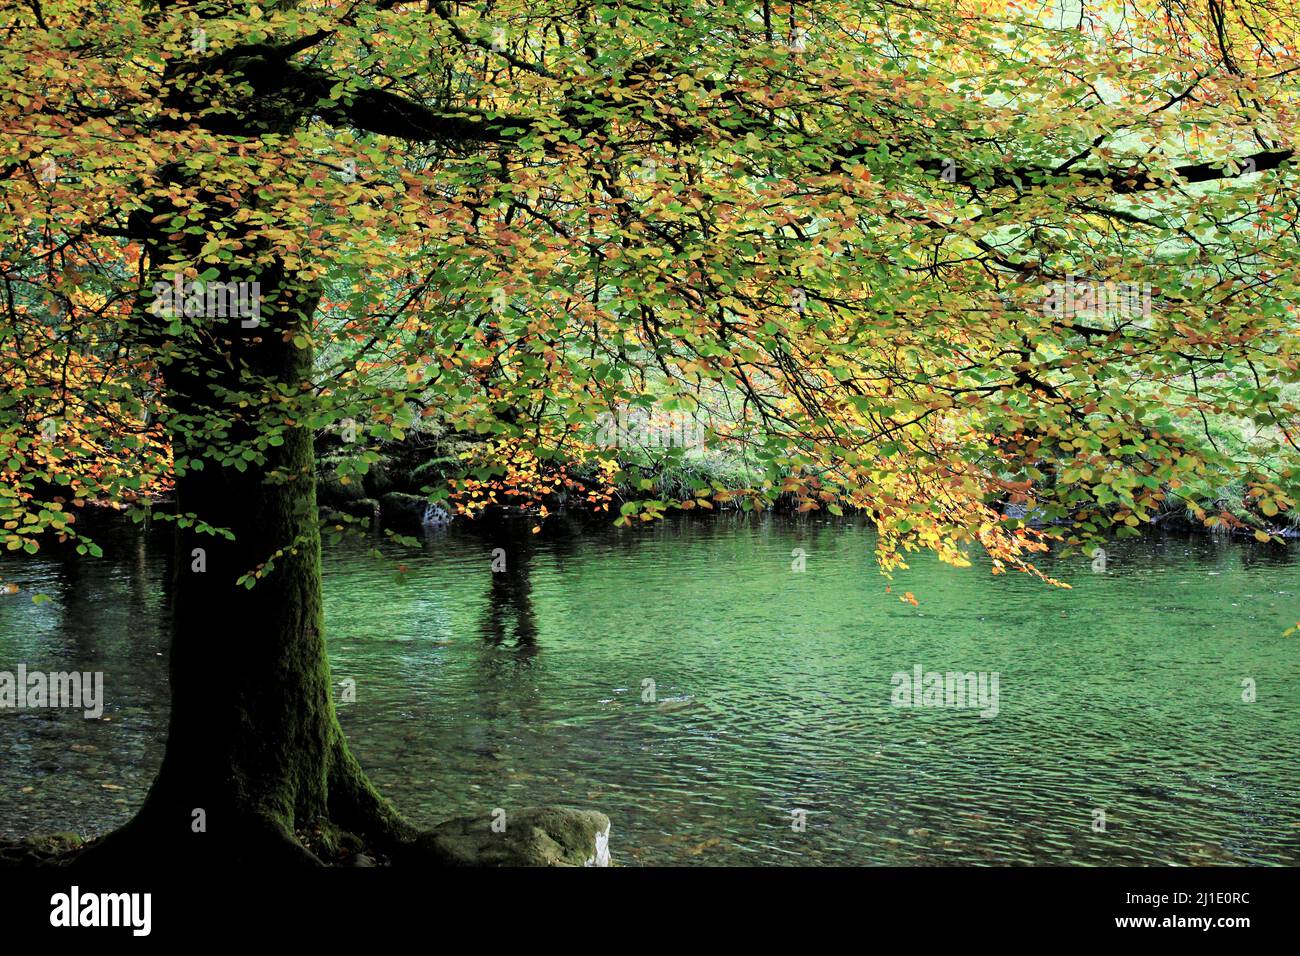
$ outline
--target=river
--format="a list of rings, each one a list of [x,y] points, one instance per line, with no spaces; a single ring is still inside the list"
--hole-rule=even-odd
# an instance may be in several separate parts
[[[518,807],[555,802],[600,809],[613,819],[612,853],[625,865],[1122,864],[1298,864],[1300,858],[1300,637],[1281,633],[1300,619],[1300,576],[1294,552],[1211,537],[1148,536],[1110,546],[1103,572],[1084,556],[1043,562],[1074,588],[1053,589],[1023,575],[990,576],[986,562],[958,571],[922,555],[887,588],[872,559],[873,534],[858,522],[740,516],[673,520],[632,529],[551,527],[536,537],[456,527],[431,536],[419,552],[358,542],[326,548],[324,567],[329,646],[342,723],[358,757],[382,791],[418,824]],[[23,594],[0,596],[0,669],[103,670],[108,704],[98,721],[68,710],[0,710],[0,836],[67,829],[87,836],[122,823],[140,802],[160,761],[167,709],[163,589],[170,557],[165,532],[110,524],[99,535],[107,554],[99,560],[52,555],[0,560],[0,574],[22,583]],[[902,677],[922,673],[975,673],[988,693],[968,706],[898,706]]]

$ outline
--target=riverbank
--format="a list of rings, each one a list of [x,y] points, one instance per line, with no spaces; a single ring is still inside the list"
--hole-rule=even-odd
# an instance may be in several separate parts
[[[608,817],[596,811],[562,807],[524,808],[508,815],[504,810],[489,818],[455,818],[438,825],[421,835],[409,851],[410,861],[375,849],[353,836],[325,845],[308,831],[300,834],[303,845],[313,850],[320,865],[365,868],[381,866],[426,865],[430,863],[458,867],[607,867],[612,864],[610,853],[611,824]],[[79,867],[83,856],[93,850],[101,838],[85,840],[71,831],[10,840],[0,839],[0,868],[55,867]]]

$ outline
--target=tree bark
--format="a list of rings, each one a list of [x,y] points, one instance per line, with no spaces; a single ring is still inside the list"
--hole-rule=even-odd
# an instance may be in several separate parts
[[[176,480],[176,509],[234,537],[200,532],[195,526],[177,528],[171,600],[171,718],[162,768],[136,819],[85,853],[85,862],[164,857],[172,860],[249,862],[269,858],[306,863],[328,862],[362,841],[381,852],[394,852],[415,834],[373,789],[348,749],[336,717],[323,629],[319,538],[312,431],[301,421],[286,427],[282,444],[265,449],[266,461],[239,468],[215,463],[213,453],[240,447],[267,429],[269,409],[238,409],[223,390],[265,383],[255,396],[270,398],[273,386],[292,392],[310,387],[312,352],[294,345],[290,331],[307,327],[318,297],[272,270],[258,277],[272,312],[254,329],[242,329],[238,318],[204,319],[202,343],[164,369],[177,458],[205,460],[201,471],[188,467]],[[205,433],[191,440],[187,428],[200,417],[228,423],[226,444]],[[265,570],[251,589],[238,582],[264,564]]]

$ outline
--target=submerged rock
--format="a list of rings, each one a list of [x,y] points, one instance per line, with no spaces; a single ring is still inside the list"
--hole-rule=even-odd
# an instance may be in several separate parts
[[[536,807],[506,813],[503,828],[493,829],[494,818],[489,816],[457,818],[438,825],[421,838],[446,864],[465,866],[609,866],[610,819],[601,812],[563,807]]]
[[[657,710],[661,712],[674,712],[688,709],[694,706],[696,702],[695,698],[688,696],[678,697],[668,698],[658,702],[657,706]]]

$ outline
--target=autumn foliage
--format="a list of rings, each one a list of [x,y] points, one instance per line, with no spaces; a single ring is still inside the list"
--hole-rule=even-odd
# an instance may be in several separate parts
[[[258,468],[285,428],[362,423],[354,471],[425,418],[483,443],[459,479],[429,491],[471,513],[510,499],[538,518],[575,469],[601,469],[596,505],[609,507],[618,473],[591,434],[600,415],[635,403],[695,415],[715,448],[742,451],[763,476],[753,486],[702,489],[675,500],[618,500],[620,522],[714,504],[763,508],[784,497],[800,511],[862,509],[878,524],[885,570],[919,547],[964,565],[977,545],[1001,568],[1030,569],[1046,535],[1002,515],[1007,501],[1038,512],[1074,542],[1138,526],[1177,503],[1211,524],[1252,522],[1210,506],[1205,489],[1241,482],[1262,539],[1293,504],[1296,473],[1296,36],[1293,4],[1126,3],[1059,11],[1018,3],[547,3],[182,3],[105,5],[5,0],[0,25],[4,319],[0,349],[7,546],[32,548],[43,530],[67,533],[63,498],[132,502],[167,486],[167,437],[185,436],[180,472],[208,461]],[[159,375],[210,345],[211,323],[141,321],[153,280],[251,277],[273,262],[320,295],[306,320],[270,314],[263,330],[315,355],[309,380],[268,382],[248,372],[221,393],[226,415],[183,416],[156,403]],[[1104,298],[1082,309],[1044,308],[1053,286],[1076,281],[1086,288],[1139,289],[1137,314]],[[1251,431],[1249,455],[1216,443],[1213,427]],[[138,237],[161,228],[171,245],[149,258]],[[61,441],[43,445],[38,429],[51,418],[64,422]],[[231,441],[232,422],[253,424],[260,438]]]

